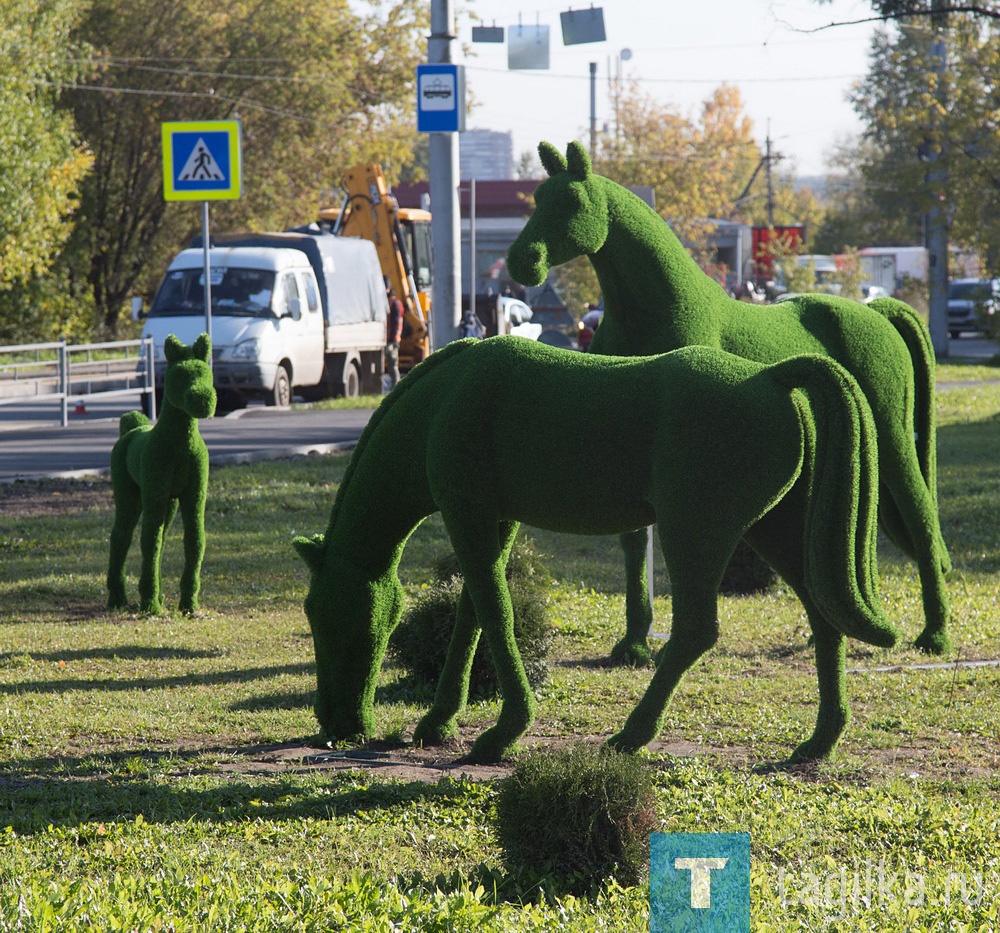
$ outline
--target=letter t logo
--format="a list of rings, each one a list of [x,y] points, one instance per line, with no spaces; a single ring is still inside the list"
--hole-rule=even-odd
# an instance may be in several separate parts
[[[711,870],[723,870],[728,862],[729,858],[674,858],[674,867],[679,870],[690,870],[691,874],[690,891],[690,903],[692,908],[707,909],[711,907]]]

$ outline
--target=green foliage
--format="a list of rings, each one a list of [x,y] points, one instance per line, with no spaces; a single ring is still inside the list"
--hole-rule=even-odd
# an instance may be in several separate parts
[[[649,834],[660,829],[652,774],[646,762],[638,757],[580,744],[564,749],[531,752],[519,758],[512,773],[497,784],[495,831],[507,870],[541,878],[551,874],[560,879],[570,891],[585,893],[612,878],[624,887],[639,884],[649,873]]]
[[[415,676],[435,685],[440,678],[455,624],[459,597],[463,583],[455,555],[451,554],[438,561],[436,568],[438,580],[407,609],[400,624],[390,638],[390,645],[398,662]],[[507,566],[506,575],[513,610],[515,638],[531,688],[538,689],[546,682],[549,672],[547,659],[555,633],[549,621],[547,589],[551,579],[542,564],[541,556],[530,540],[522,535],[513,548]],[[470,696],[493,697],[499,689],[485,640],[481,639],[474,658],[470,678]]]
[[[393,180],[411,155],[414,66],[423,56],[427,4],[407,0],[355,10],[347,1],[306,5],[285,0],[262,4],[185,0],[152,8],[111,0],[90,4],[74,35],[86,38],[95,48],[94,70],[83,86],[64,97],[96,159],[83,190],[76,232],[75,273],[88,281],[100,320],[109,333],[116,333],[129,296],[140,292],[148,299],[170,255],[200,229],[200,216],[190,203],[163,202],[160,126],[164,121],[238,119],[242,122],[245,184],[243,198],[213,207],[213,230],[280,229],[309,222],[338,187],[343,171],[359,161],[380,160]]]
[[[993,128],[996,108],[991,77],[1000,65],[1000,19],[983,19],[967,13],[950,13],[941,35],[947,46],[947,65],[939,75],[934,43],[939,38],[927,17],[908,18],[877,34],[870,57],[869,74],[851,93],[854,106],[865,126],[862,141],[850,156],[862,183],[855,202],[857,224],[865,242],[894,243],[921,243],[923,217],[936,199],[943,197],[947,204],[951,240],[977,253],[990,271],[1000,268],[996,246],[1000,232],[1000,191],[994,181],[1000,173],[1000,142]],[[939,169],[946,181],[933,180]]]
[[[76,0],[41,3],[26,0],[0,5],[0,34],[3,38],[3,54],[0,58],[0,155],[0,340],[35,336],[36,330],[20,321],[21,309],[10,302],[10,292],[48,270],[70,233],[79,184],[91,161],[90,153],[76,138],[72,120],[58,108],[56,86],[78,78],[83,44],[71,39],[70,32],[81,16],[84,5]],[[54,328],[38,328],[39,335],[50,336]]]

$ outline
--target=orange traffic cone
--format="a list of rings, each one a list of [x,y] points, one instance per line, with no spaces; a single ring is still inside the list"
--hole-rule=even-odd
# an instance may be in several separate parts
[[[74,410],[74,414],[78,415],[82,415],[86,414],[86,409],[84,401],[81,399],[77,401]]]

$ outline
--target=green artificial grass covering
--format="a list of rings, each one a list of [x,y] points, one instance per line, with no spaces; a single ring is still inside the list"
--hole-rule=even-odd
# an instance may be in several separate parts
[[[330,740],[373,735],[375,687],[389,635],[400,619],[403,593],[396,571],[409,535],[427,515],[440,511],[465,581],[455,631],[433,705],[415,730],[415,742],[434,743],[451,739],[467,699],[469,671],[481,631],[486,635],[504,699],[498,719],[473,745],[472,759],[493,762],[509,755],[534,718],[534,701],[515,642],[505,566],[520,522],[553,531],[595,535],[624,533],[656,522],[673,592],[673,627],[646,694],[610,743],[631,752],[655,739],[679,679],[717,640],[717,592],[726,564],[743,536],[780,573],[805,604],[816,645],[820,698],[816,730],[793,754],[801,759],[830,755],[849,717],[843,687],[844,636],[888,647],[898,635],[881,610],[876,590],[875,541],[877,463],[871,411],[855,380],[839,365],[822,357],[798,357],[767,367],[709,347],[692,347],[650,359],[582,355],[514,337],[454,342],[415,369],[383,402],[363,434],[335,500],[325,535],[294,540],[312,573],[306,605],[317,661],[316,717]],[[586,466],[590,494],[581,500],[564,479]]]
[[[181,579],[179,608],[187,613],[198,610],[201,568],[205,547],[204,517],[209,468],[208,452],[197,426],[197,419],[213,416],[217,400],[210,366],[211,344],[207,334],[202,334],[189,349],[172,334],[167,337],[164,348],[167,361],[162,408],[155,426],[140,411],[125,413],[120,420],[120,436],[111,453],[111,472],[115,504],[115,519],[110,538],[110,555],[107,579],[109,609],[124,608],[126,603],[125,563],[136,525],[142,516],[141,539],[142,564],[139,584],[140,610],[154,614],[163,611],[160,570],[164,538],[179,507],[184,525],[184,567]]]
[[[944,581],[950,562],[938,519],[934,409],[934,353],[926,327],[914,309],[889,297],[865,305],[830,295],[804,295],[769,306],[752,306],[736,300],[700,269],[661,217],[637,196],[612,180],[594,173],[584,147],[573,141],[564,156],[548,143],[539,145],[540,158],[550,177],[535,190],[536,209],[507,255],[507,269],[518,283],[540,286],[551,267],[587,254],[601,283],[605,312],[589,352],[622,356],[661,353],[693,344],[713,347],[767,364],[803,353],[833,357],[856,378],[871,407],[877,431],[881,524],[894,543],[918,563],[926,623],[915,644],[937,655],[950,650],[948,595]],[[626,636],[614,651],[618,658],[643,660],[650,610],[643,594],[645,547],[634,541],[625,543],[629,599]]]

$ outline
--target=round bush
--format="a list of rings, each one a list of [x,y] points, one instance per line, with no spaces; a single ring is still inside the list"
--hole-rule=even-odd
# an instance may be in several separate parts
[[[639,885],[649,872],[649,834],[659,830],[652,773],[640,757],[582,745],[561,750],[531,752],[519,758],[513,772],[498,783],[495,822],[496,834],[508,872],[525,871],[532,877],[555,876],[571,892],[581,893],[612,877],[622,886]]]
[[[458,602],[463,583],[454,554],[439,559],[436,569],[439,579],[406,612],[390,641],[394,656],[403,667],[416,677],[434,683],[440,678],[456,619]],[[519,539],[511,553],[506,572],[514,616],[514,634],[530,685],[535,690],[546,681],[548,674],[547,658],[553,641],[554,631],[549,621],[546,588],[550,578],[541,565],[538,553],[530,541]],[[480,638],[470,677],[469,696],[487,698],[494,696],[499,690],[485,638]]]

